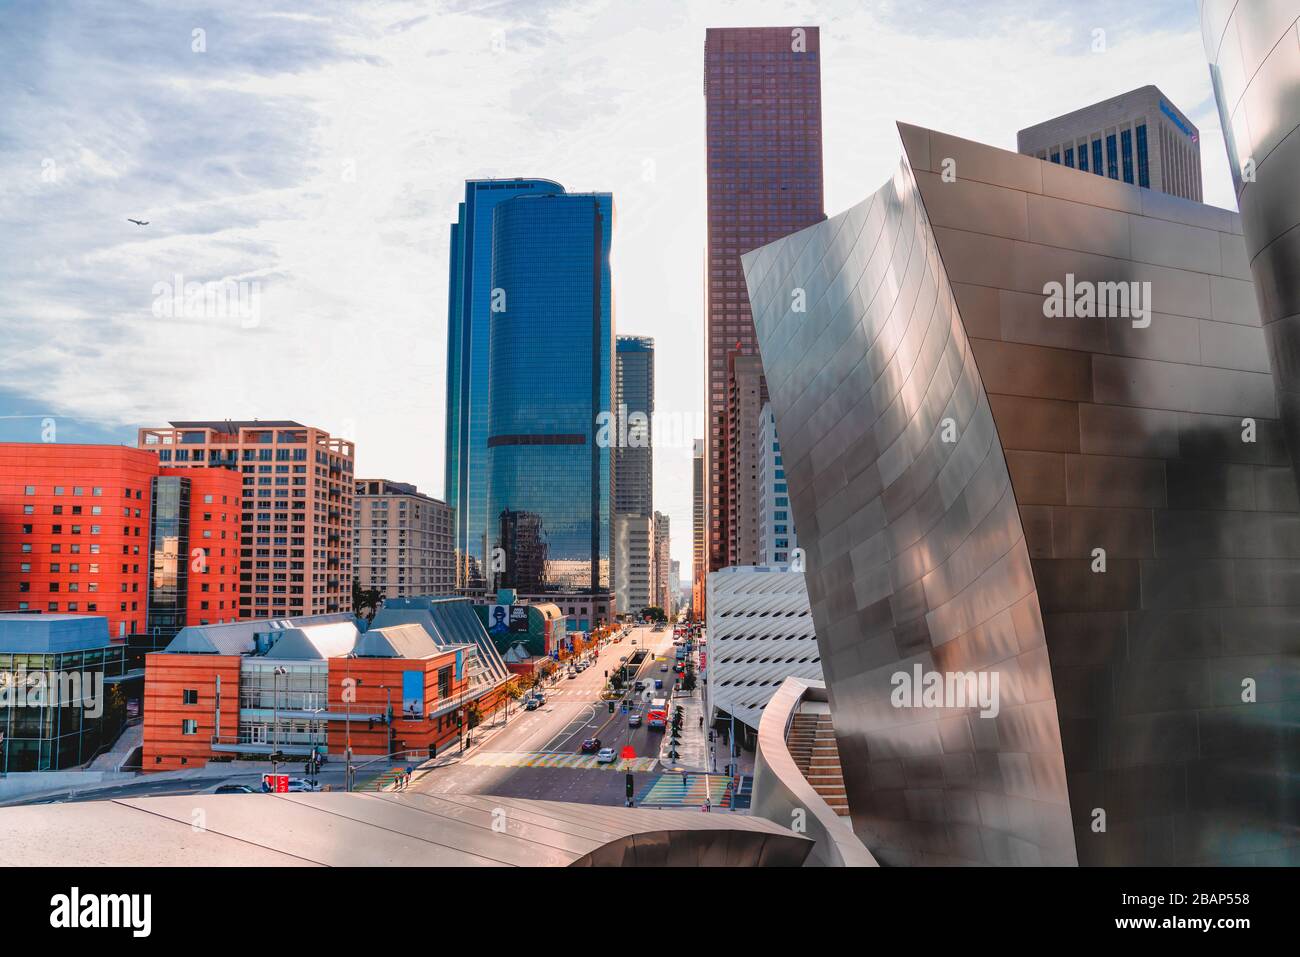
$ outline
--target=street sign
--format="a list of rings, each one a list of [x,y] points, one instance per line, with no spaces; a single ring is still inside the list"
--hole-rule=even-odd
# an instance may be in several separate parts
[[[274,774],[264,773],[262,777],[264,788],[274,793],[288,793],[288,788],[289,776],[286,774]]]

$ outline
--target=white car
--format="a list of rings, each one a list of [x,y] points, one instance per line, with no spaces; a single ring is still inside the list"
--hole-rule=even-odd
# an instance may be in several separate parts
[[[318,790],[317,786],[311,782],[300,778],[290,778],[288,782],[288,788],[289,792],[313,792]]]
[[[596,756],[596,764],[604,764],[613,763],[616,759],[616,754],[613,748],[604,747],[600,749]]]

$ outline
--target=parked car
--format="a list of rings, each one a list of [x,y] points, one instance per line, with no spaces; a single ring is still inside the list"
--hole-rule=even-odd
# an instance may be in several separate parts
[[[577,671],[573,670],[569,670],[566,675],[566,678],[569,680],[575,679],[577,676]]]
[[[660,666],[660,673],[667,673],[669,670],[669,666],[666,662]]]
[[[541,705],[541,703],[536,697],[530,697],[525,700],[524,705],[525,710],[530,711],[538,709]]]
[[[636,691],[641,691],[645,690],[646,686],[646,681],[638,679],[635,683],[634,687]]]
[[[631,711],[628,715],[628,726],[631,728],[639,727],[642,725],[643,717],[642,713],[638,711]]]
[[[227,783],[219,785],[213,793],[220,794],[240,794],[257,793],[256,789],[245,784]]]
[[[616,755],[614,749],[610,748],[601,748],[597,754],[596,761],[599,764],[613,763],[616,759]]]
[[[318,790],[317,785],[310,781],[299,778],[290,778],[288,782],[288,788],[289,792],[313,792]]]
[[[546,697],[542,690],[539,688],[532,691],[532,698],[542,705],[546,703]]]
[[[654,684],[656,690],[662,690],[664,686],[664,683],[662,679],[655,679]]]
[[[601,746],[601,742],[599,738],[590,738],[583,741],[580,748],[581,753],[594,753],[600,750]]]

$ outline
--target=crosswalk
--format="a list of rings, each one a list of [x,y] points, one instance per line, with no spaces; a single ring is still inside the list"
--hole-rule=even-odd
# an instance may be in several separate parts
[[[596,692],[589,688],[585,689],[579,688],[565,688],[548,689],[545,693],[547,701],[557,698],[571,697],[570,698],[582,697],[593,699],[596,697]]]
[[[721,809],[730,806],[730,796],[729,785],[733,782],[727,776],[697,773],[671,773],[660,775],[641,791],[636,803],[641,806],[703,806],[706,796],[714,807]]]
[[[648,772],[654,770],[658,760],[651,757],[639,757],[631,759],[621,759],[605,764],[597,763],[596,755],[567,752],[481,752],[470,757],[464,763],[468,765],[476,766],[518,768],[529,767],[564,768],[582,770],[600,770],[630,772]]]

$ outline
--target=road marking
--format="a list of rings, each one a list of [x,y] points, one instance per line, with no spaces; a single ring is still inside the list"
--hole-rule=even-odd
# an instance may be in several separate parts
[[[518,768],[529,767],[564,768],[578,770],[595,770],[645,772],[654,770],[658,759],[651,757],[639,757],[632,759],[621,759],[605,764],[598,763],[595,755],[566,752],[484,752],[471,756],[465,763],[473,766]]]

